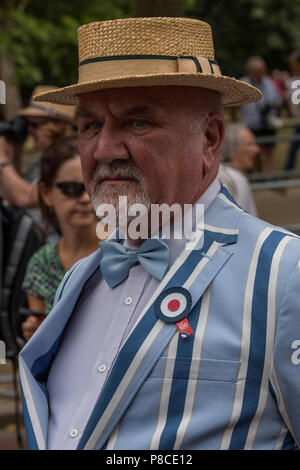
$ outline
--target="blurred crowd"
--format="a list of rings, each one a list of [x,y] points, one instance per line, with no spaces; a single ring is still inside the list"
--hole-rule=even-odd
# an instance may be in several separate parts
[[[96,250],[100,241],[95,234],[97,221],[83,183],[76,133],[76,110],[74,106],[35,102],[31,99],[26,108],[19,111],[18,116],[22,118],[28,138],[24,140],[17,138],[18,129],[14,134],[3,131],[0,140],[0,184],[3,204],[15,205],[23,208],[33,217],[35,222],[43,231],[44,241],[42,246],[38,248],[29,261],[22,286],[27,296],[28,315],[21,325],[22,334],[25,342],[29,339],[52,308],[56,290],[65,273],[75,262]],[[222,148],[219,176],[223,183],[227,186],[239,205],[252,214],[257,216],[257,211],[247,176],[250,172],[257,171],[294,170],[296,163],[297,153],[300,143],[300,108],[292,98],[296,79],[300,81],[300,52],[293,52],[289,58],[289,70],[284,72],[276,70],[268,74],[268,67],[262,57],[250,57],[246,64],[245,75],[240,79],[258,88],[264,97],[258,102],[245,105],[230,115]],[[276,166],[274,154],[277,132],[283,128],[285,119],[290,120],[293,131],[283,168]],[[30,140],[34,156],[26,170],[24,164],[28,139]],[[33,89],[32,96],[56,87],[43,85]]]
[[[28,264],[22,287],[27,296],[28,318],[21,324],[22,334],[25,341],[29,339],[51,309],[54,301],[55,292],[65,273],[76,261],[90,254],[98,248],[98,240],[96,234],[96,226],[97,220],[84,186],[77,143],[75,120],[75,107],[47,103],[35,104],[31,98],[27,107],[19,111],[19,115],[26,118],[28,134],[35,153],[30,166],[24,174],[18,171],[15,162],[20,150],[20,144],[12,139],[1,136],[0,141],[0,152],[2,204],[22,207],[34,218],[35,224],[41,228],[44,238],[44,243],[32,256]],[[33,90],[32,96],[55,87],[40,86]]]

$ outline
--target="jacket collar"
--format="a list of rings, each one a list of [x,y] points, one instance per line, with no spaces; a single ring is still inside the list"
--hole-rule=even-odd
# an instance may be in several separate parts
[[[238,225],[240,217],[243,211],[238,207],[224,186],[221,192],[206,214],[204,228],[204,242],[200,249],[196,249],[190,252],[184,250],[164,278],[153,295],[122,349],[92,413],[82,438],[77,449],[101,449],[128,407],[131,401],[177,330],[175,324],[165,323],[156,317],[154,305],[159,295],[169,287],[185,287],[192,296],[192,308],[200,301],[203,294],[214,278],[233,253],[231,246],[237,242],[238,236]],[[225,227],[223,221],[227,221]]]
[[[84,273],[79,267],[79,263],[67,274],[62,282],[56,297],[58,300],[53,309],[40,326],[38,330],[24,347],[20,353],[19,358],[19,364],[22,392],[25,423],[26,425],[28,445],[30,449],[45,449],[48,423],[48,401],[46,383],[49,370],[53,359],[58,349],[62,335],[84,284],[99,266],[99,250],[86,259]],[[64,289],[64,294],[60,299],[59,297]],[[72,280],[72,288],[68,288],[71,284]]]

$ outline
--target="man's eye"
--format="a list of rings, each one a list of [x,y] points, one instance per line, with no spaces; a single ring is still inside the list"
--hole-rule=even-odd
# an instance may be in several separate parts
[[[150,123],[146,120],[140,119],[139,120],[135,120],[134,122],[134,126],[138,128],[144,127],[145,126],[149,124]]]
[[[90,132],[94,132],[99,130],[102,126],[100,122],[94,121],[90,121],[92,122],[85,122],[87,123],[82,122],[78,127],[79,128],[79,132],[83,133]]]
[[[93,121],[93,122],[88,123],[86,127],[87,129],[92,130],[97,130],[101,128],[102,127],[100,122]]]

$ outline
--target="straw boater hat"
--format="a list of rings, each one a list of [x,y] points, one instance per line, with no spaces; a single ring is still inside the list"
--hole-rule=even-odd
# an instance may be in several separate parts
[[[257,101],[261,98],[261,93],[254,87],[238,80],[222,75],[218,64],[215,59],[211,28],[207,23],[197,20],[185,18],[157,18],[132,18],[95,22],[81,26],[78,30],[79,62],[79,79],[77,84],[43,94],[35,97],[37,101],[49,101],[55,103],[74,104],[76,95],[112,88],[151,86],[186,86],[206,88],[221,93],[224,106],[234,106]]]
[[[20,110],[17,114],[28,117],[44,117],[62,120],[72,123],[74,120],[76,107],[74,106],[44,102],[36,103],[33,100],[33,96],[50,91],[58,90],[58,87],[45,85],[40,85],[35,87],[32,93],[29,104],[26,108]]]

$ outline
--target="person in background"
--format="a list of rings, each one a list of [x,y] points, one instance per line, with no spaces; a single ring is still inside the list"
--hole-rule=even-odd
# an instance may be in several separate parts
[[[32,100],[34,96],[40,93],[57,89],[57,87],[48,85],[40,85],[35,87],[32,93],[29,104],[26,108],[19,110],[18,115],[27,117],[28,127],[28,133],[32,136],[34,143],[35,150],[43,151],[49,144],[47,132],[43,132],[43,127],[51,122],[56,128],[59,133],[66,136],[72,132],[72,127],[74,124],[75,110],[75,106],[71,105],[67,105],[43,103],[36,103]]]
[[[293,137],[299,138],[299,140],[293,140],[290,144],[284,168],[286,170],[292,170],[295,165],[297,154],[300,144],[300,105],[300,104],[291,98],[293,94],[297,89],[292,87],[296,80],[300,80],[300,51],[295,51],[290,55],[289,60],[290,67],[291,73],[291,77],[286,81],[287,93],[287,100],[291,116],[297,121],[297,122],[294,128]]]
[[[41,153],[53,142],[59,137],[65,137],[72,134],[76,107],[72,105],[64,105],[44,103],[33,103],[33,96],[42,92],[51,91],[57,88],[53,86],[44,85],[38,86],[34,89],[28,106],[18,112],[18,115],[25,116],[28,124],[28,133],[33,139],[34,150],[37,154],[23,178],[14,164],[14,154],[15,148],[13,142],[8,142],[4,137],[0,137],[0,182],[4,199],[11,204],[17,205],[26,209],[34,208],[38,206],[38,198],[37,183],[40,172],[39,168]]]
[[[259,102],[247,104],[241,106],[241,121],[253,132],[256,137],[273,137],[281,124],[279,117],[279,113],[282,105],[282,99],[271,78],[267,77],[267,67],[263,58],[259,57],[251,57],[246,64],[246,74],[241,80],[258,88],[261,92],[263,97]],[[265,154],[267,158],[267,171],[275,171],[274,154],[274,142],[260,143],[261,152]]]
[[[257,157],[260,151],[253,134],[246,126],[240,123],[229,123],[226,127],[225,135],[221,149],[221,162],[218,175],[221,181],[226,185],[238,204],[244,209],[253,215],[257,216],[257,211],[255,203],[248,180],[244,173],[253,169]]]
[[[98,240],[96,234],[97,219],[92,209],[91,202],[83,184],[81,166],[77,146],[77,141],[73,136],[57,141],[46,150],[41,159],[41,175],[38,187],[41,208],[46,221],[54,227],[61,235],[59,239],[46,244],[30,259],[24,281],[23,288],[27,295],[29,309],[42,315],[29,315],[22,325],[24,339],[28,340],[52,308],[56,290],[66,271],[78,260],[89,255],[98,249]]]
[[[289,73],[286,71],[282,71],[278,69],[273,69],[270,75],[270,76],[275,86],[283,101],[282,105],[284,106],[282,107],[286,107],[285,99],[286,93],[286,81],[289,77]]]

